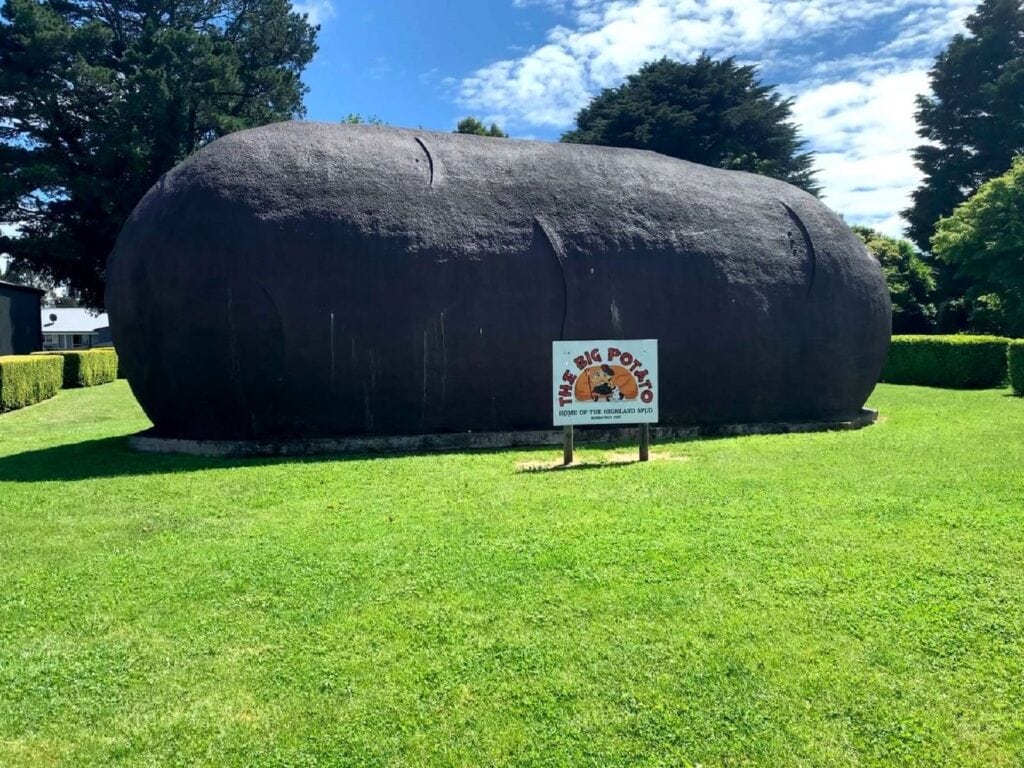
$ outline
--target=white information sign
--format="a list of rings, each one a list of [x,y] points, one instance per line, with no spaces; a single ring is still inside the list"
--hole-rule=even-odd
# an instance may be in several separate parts
[[[553,341],[553,422],[555,426],[574,425],[603,425],[653,423],[658,422],[658,379],[657,340],[643,340]]]

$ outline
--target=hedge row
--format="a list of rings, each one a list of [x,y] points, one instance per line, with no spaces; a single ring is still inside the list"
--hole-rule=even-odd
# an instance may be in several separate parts
[[[1008,356],[1008,361],[1009,381],[1015,393],[1019,395],[1024,395],[1024,340],[1015,340],[1009,344],[1007,352]]]
[[[52,397],[61,389],[63,375],[63,366],[61,360],[52,356],[19,355],[0,357],[0,412],[13,410],[37,403]]]
[[[59,351],[48,352],[44,354],[63,358],[63,388],[88,387],[113,382],[118,378],[118,356],[112,347],[85,350]]]
[[[905,335],[893,337],[882,380],[891,383],[965,389],[1004,387],[1007,381],[1007,360],[1011,339],[991,336],[975,336]]]

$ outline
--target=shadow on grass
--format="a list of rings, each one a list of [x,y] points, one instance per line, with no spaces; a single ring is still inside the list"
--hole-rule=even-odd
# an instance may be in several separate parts
[[[225,458],[139,452],[130,448],[127,435],[92,440],[40,449],[0,457],[0,482],[49,482],[196,472],[206,470],[290,464],[348,461],[363,461],[418,456],[435,456],[440,453],[487,454],[502,452],[525,454],[538,452],[538,448],[472,449],[455,451],[431,452],[321,454],[306,456],[256,457]],[[595,469],[630,465],[633,461],[608,463],[583,463],[560,469]],[[590,448],[613,446],[586,446]]]
[[[634,447],[632,452],[620,450],[605,450],[605,455],[600,458],[588,458],[576,461],[567,465],[559,461],[529,461],[519,462],[516,466],[516,472],[527,474],[617,468],[634,466],[642,463],[638,454],[638,449]],[[683,462],[690,461],[688,456],[669,453],[662,451],[652,451],[649,457],[650,461],[658,462],[662,461]]]
[[[129,449],[127,436],[91,440],[41,449],[0,457],[0,481],[20,482],[68,481],[95,478],[169,473],[210,468],[217,466],[228,466],[229,462],[209,460],[203,461],[191,457],[162,455],[144,455]]]
[[[184,473],[214,469],[323,461],[363,460],[376,457],[364,455],[330,455],[301,457],[259,458],[216,458],[171,454],[155,454],[136,451],[128,446],[128,436],[119,436],[41,449],[0,457],[0,482],[32,482],[65,481],[160,474]]]
[[[587,462],[575,462],[569,465],[565,465],[560,462],[551,462],[546,464],[529,462],[516,465],[516,472],[520,474],[530,474],[568,472],[625,467],[640,463],[638,460],[603,462],[599,461]]]

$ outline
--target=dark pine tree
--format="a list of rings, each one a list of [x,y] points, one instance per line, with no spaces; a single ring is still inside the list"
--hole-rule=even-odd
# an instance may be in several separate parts
[[[602,91],[576,116],[576,127],[563,135],[562,141],[644,149],[707,165],[753,172],[787,181],[815,194],[820,190],[815,182],[812,153],[805,150],[797,128],[791,121],[793,102],[758,80],[756,67],[737,65],[733,58],[715,60],[703,53],[692,65],[664,58],[644,65],[620,86]]]
[[[0,252],[64,285],[91,306],[102,307],[104,264],[123,222],[146,190],[169,168],[208,142],[231,131],[287,119],[303,114],[301,73],[316,51],[316,28],[283,0],[3,0],[0,24],[0,224],[17,225],[19,234],[0,238]]]

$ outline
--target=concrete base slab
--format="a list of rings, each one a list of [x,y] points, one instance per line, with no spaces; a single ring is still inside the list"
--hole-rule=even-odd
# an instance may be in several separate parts
[[[563,432],[559,428],[549,430],[434,434],[404,436],[362,436],[271,441],[250,441],[236,440],[210,441],[167,438],[143,432],[129,438],[129,445],[135,450],[152,453],[173,453],[197,456],[238,458],[248,457],[303,456],[331,454],[392,454],[562,446]],[[652,426],[651,432],[652,443],[710,437],[759,435],[859,429],[874,424],[879,415],[876,410],[863,409],[857,417],[844,421],[823,421],[676,427],[672,426]],[[638,426],[611,428],[575,428],[576,444],[608,444],[630,442],[638,439]]]

